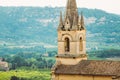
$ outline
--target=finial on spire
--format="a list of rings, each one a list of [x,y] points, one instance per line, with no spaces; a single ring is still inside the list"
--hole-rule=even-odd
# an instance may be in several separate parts
[[[60,23],[63,25],[62,13],[60,10]]]
[[[62,29],[63,25],[62,13],[60,10],[60,16],[59,25],[58,29]]]
[[[81,12],[81,25],[84,25],[84,21],[83,12]]]
[[[84,21],[83,12],[81,12],[81,22],[80,20],[81,24],[81,28],[84,29],[85,29],[84,25]]]

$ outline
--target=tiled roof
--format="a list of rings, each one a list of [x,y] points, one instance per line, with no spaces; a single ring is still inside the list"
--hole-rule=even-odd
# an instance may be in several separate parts
[[[83,60],[78,63],[79,64],[73,65],[58,65],[55,70],[55,74],[67,74],[65,75],[69,74],[74,75],[76,74],[81,75],[79,74],[84,75],[102,75],[106,76],[104,75],[108,76],[112,76],[110,75],[115,76],[120,76],[120,61],[103,61],[89,60]]]

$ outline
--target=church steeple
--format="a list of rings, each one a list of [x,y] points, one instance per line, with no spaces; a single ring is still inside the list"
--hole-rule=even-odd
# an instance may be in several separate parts
[[[76,0],[68,0],[66,10],[66,12],[64,20],[62,20],[62,12],[60,15],[60,22],[59,27],[60,29],[58,31],[58,55],[56,57],[57,61],[60,61],[62,65],[63,64],[71,65],[77,64],[80,60],[85,59],[87,59],[86,50],[86,31],[84,27],[85,26],[84,23],[84,18],[82,12],[80,16],[78,15],[78,11],[76,3]],[[72,63],[69,63],[69,59],[70,61]]]
[[[58,78],[54,76],[54,73],[57,68],[57,66],[61,65],[61,64],[69,66],[67,65],[74,65],[78,64],[81,60],[87,60],[86,47],[86,31],[84,27],[84,19],[82,14],[81,12],[81,16],[78,15],[78,11],[76,3],[76,0],[68,0],[66,8],[66,10],[64,18],[62,20],[62,13],[60,13],[60,20],[58,28],[58,54],[56,56],[56,63],[54,67],[51,69],[53,69],[52,72],[52,80],[56,80]],[[63,79],[61,78],[60,78],[61,80]]]
[[[77,64],[80,60],[85,59],[87,59],[86,50],[86,31],[84,27],[85,26],[84,23],[84,18],[82,12],[80,16],[78,15],[78,11],[76,3],[76,0],[68,0],[66,8],[66,12],[64,20],[62,18],[62,13],[60,13],[60,20],[58,30],[58,55],[56,57],[57,61],[60,61],[61,63],[62,64],[66,64],[68,65],[73,64],[71,65]],[[70,61],[69,60],[73,62],[69,63],[69,62]],[[64,61],[64,60],[68,60],[68,61]]]

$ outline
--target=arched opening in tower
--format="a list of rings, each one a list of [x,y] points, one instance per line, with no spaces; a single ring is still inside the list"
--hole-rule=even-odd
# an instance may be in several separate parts
[[[65,52],[69,52],[70,50],[70,42],[69,38],[66,37],[65,40],[65,44],[64,49],[65,47]]]
[[[80,39],[79,43],[80,51],[83,51],[83,41],[81,36]]]

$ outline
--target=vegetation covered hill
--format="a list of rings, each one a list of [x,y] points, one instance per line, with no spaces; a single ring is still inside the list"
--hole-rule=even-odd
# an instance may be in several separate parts
[[[44,51],[40,53],[44,53],[46,51],[45,48],[53,48],[57,49],[57,30],[59,19],[59,12],[62,11],[63,11],[63,14],[65,14],[64,12],[65,8],[57,8],[43,7],[45,8],[37,7],[0,7],[0,45],[1,53],[8,50],[8,54],[11,51],[11,53],[13,53],[12,51],[17,51],[21,52],[25,51],[29,52],[35,52],[38,50],[42,51]],[[93,9],[79,8],[79,13],[80,15],[81,11],[84,13],[86,29],[87,29],[87,50],[95,50],[114,49],[118,49],[120,48],[119,43],[120,45],[120,15],[111,14],[101,10]],[[34,49],[36,49],[37,46],[37,50]]]

